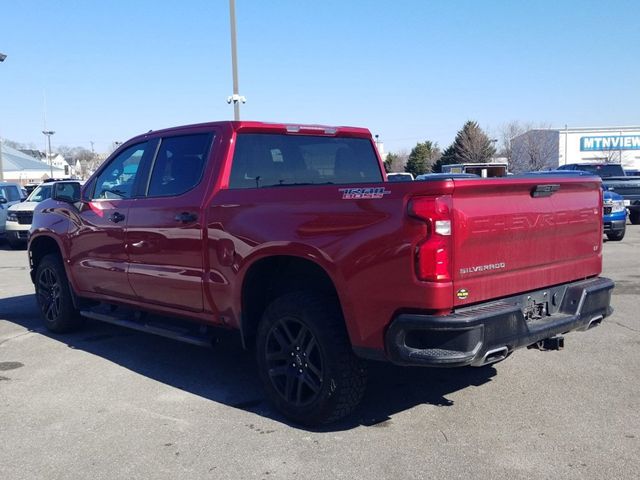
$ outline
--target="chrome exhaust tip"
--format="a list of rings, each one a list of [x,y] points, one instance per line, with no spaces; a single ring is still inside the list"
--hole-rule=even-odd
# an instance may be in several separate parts
[[[492,363],[494,363],[498,361],[503,360],[508,356],[509,350],[507,346],[504,346],[487,351],[484,355],[482,359],[481,365],[486,365]]]
[[[593,317],[589,322],[587,329],[589,329],[599,325],[603,320],[603,315],[600,315]]]

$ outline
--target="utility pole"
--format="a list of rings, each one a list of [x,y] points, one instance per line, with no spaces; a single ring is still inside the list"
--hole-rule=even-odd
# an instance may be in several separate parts
[[[0,181],[4,180],[3,166],[2,151],[2,140],[0,137]],[[6,55],[2,53],[0,53],[0,63],[4,62],[5,58],[6,60]]]
[[[0,138],[0,182],[4,181],[3,167],[2,154],[2,138]]]
[[[237,63],[237,52],[236,31],[235,0],[229,0],[230,18],[231,44],[232,65],[233,87],[233,95],[227,98],[227,103],[234,105],[234,121],[240,121],[240,103],[246,103],[246,98],[239,95]]]
[[[53,175],[52,153],[51,150],[51,136],[55,134],[55,131],[47,130],[43,130],[42,133],[47,137],[48,145],[48,156],[50,167],[50,178],[54,178]]]

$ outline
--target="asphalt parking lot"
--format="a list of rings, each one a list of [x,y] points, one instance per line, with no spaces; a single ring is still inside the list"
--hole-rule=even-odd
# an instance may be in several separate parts
[[[224,340],[212,351],[92,321],[82,332],[63,336],[50,334],[41,327],[28,274],[26,253],[0,246],[0,479],[222,478],[227,479],[354,478],[492,478],[635,479],[640,477],[640,287],[640,226],[630,226],[623,242],[604,243],[604,273],[618,283],[613,297],[614,315],[590,332],[567,334],[565,349],[556,353],[522,349],[494,368],[445,370],[404,369],[382,364],[371,364],[369,386],[362,407],[348,420],[319,432],[291,426],[265,404],[251,354],[242,351],[234,336]]]

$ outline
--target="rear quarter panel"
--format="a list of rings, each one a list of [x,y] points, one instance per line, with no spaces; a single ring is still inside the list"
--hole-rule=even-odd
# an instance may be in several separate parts
[[[221,313],[239,319],[239,302],[243,276],[254,262],[271,255],[291,255],[307,259],[321,266],[332,279],[339,296],[352,342],[355,346],[382,348],[384,328],[399,309],[432,310],[451,307],[451,285],[434,285],[427,296],[424,282],[418,282],[414,274],[413,253],[417,240],[425,235],[425,225],[405,216],[407,195],[416,185],[409,182],[383,184],[388,193],[379,199],[343,199],[342,186],[288,187],[263,189],[222,190],[214,197],[208,216],[209,256],[211,260],[211,295],[223,303],[219,305]],[[223,261],[230,252],[234,260]]]

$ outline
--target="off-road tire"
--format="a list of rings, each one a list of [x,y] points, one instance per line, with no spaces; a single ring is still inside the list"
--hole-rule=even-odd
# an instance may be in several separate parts
[[[63,264],[59,256],[54,254],[49,254],[42,258],[36,270],[35,280],[36,300],[42,316],[43,321],[47,329],[55,333],[64,333],[79,329],[84,324],[84,320],[74,306],[70,287]]]
[[[296,423],[313,426],[335,422],[352,412],[362,399],[366,384],[366,370],[364,362],[354,355],[336,297],[310,292],[285,293],[268,306],[259,325],[257,335],[257,359],[259,371],[269,402],[286,417]]]

